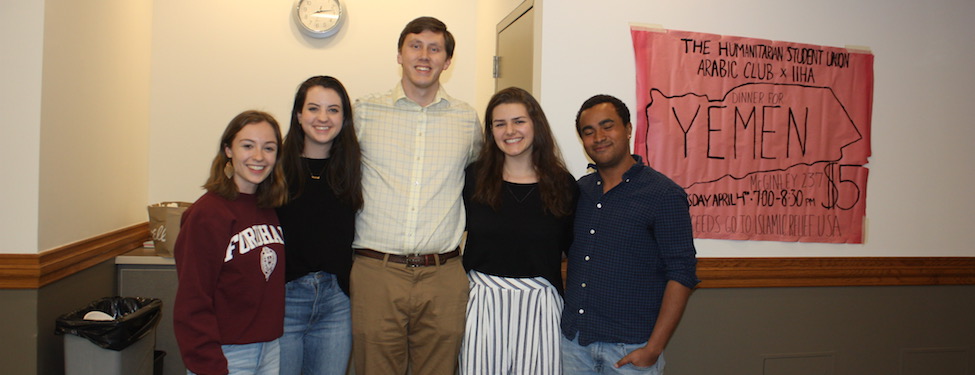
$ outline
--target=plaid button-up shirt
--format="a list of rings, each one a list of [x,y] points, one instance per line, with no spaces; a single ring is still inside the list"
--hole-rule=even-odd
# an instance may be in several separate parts
[[[355,125],[362,152],[362,178],[364,205],[356,220],[356,234],[353,247],[374,249],[378,251],[401,255],[442,253],[454,250],[459,244],[465,225],[462,195],[465,167],[474,160],[483,141],[482,131],[476,111],[469,105],[447,95],[441,86],[433,103],[424,107],[406,97],[400,83],[387,93],[367,96],[356,101],[354,108]]]

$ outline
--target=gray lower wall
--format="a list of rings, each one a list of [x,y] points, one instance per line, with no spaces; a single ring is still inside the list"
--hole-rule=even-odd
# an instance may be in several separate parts
[[[0,373],[9,374],[19,374],[60,375],[64,373],[64,361],[63,338],[54,334],[56,319],[61,315],[80,308],[97,299],[114,295],[116,288],[114,260],[110,260],[35,290],[0,290],[0,331],[2,339],[0,343]]]
[[[792,375],[871,375],[880,374],[903,375],[973,375],[975,354],[975,286],[909,286],[903,287],[756,288],[744,289],[702,289],[694,292],[679,328],[666,353],[668,375],[731,374]]]
[[[701,289],[692,296],[682,322],[666,353],[668,375],[736,374],[787,375],[975,375],[975,286],[909,286],[901,287],[758,288],[738,289]],[[37,290],[0,290],[0,349],[0,366],[4,374],[63,374],[63,339],[53,334],[55,320],[59,315],[115,293],[115,264],[109,261]]]
[[[0,339],[0,367],[4,373],[15,374],[37,374],[37,290],[5,289],[0,289]]]

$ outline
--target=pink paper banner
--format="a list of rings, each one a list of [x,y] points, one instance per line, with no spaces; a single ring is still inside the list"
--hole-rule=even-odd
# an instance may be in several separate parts
[[[687,191],[696,238],[844,243],[862,243],[866,198],[873,85],[873,54],[840,48],[672,30],[649,30],[635,27],[631,29],[636,60],[638,110],[635,134],[635,153],[643,156],[649,165],[672,178]]]

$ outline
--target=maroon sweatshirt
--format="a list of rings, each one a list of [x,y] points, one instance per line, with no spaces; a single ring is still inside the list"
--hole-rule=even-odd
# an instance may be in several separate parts
[[[189,370],[199,375],[228,374],[227,364],[220,345],[266,342],[279,338],[283,332],[284,294],[284,249],[283,238],[275,210],[258,208],[255,195],[241,194],[232,202],[208,191],[183,213],[181,227],[174,250],[179,283],[174,304],[174,331],[184,363]]]

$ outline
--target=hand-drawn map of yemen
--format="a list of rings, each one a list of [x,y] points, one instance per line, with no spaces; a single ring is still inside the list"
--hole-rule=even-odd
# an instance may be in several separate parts
[[[637,99],[634,153],[641,155],[648,164],[686,189],[696,238],[839,243],[862,243],[866,200],[873,86],[873,54],[860,50],[681,31],[631,27],[636,61]]]

